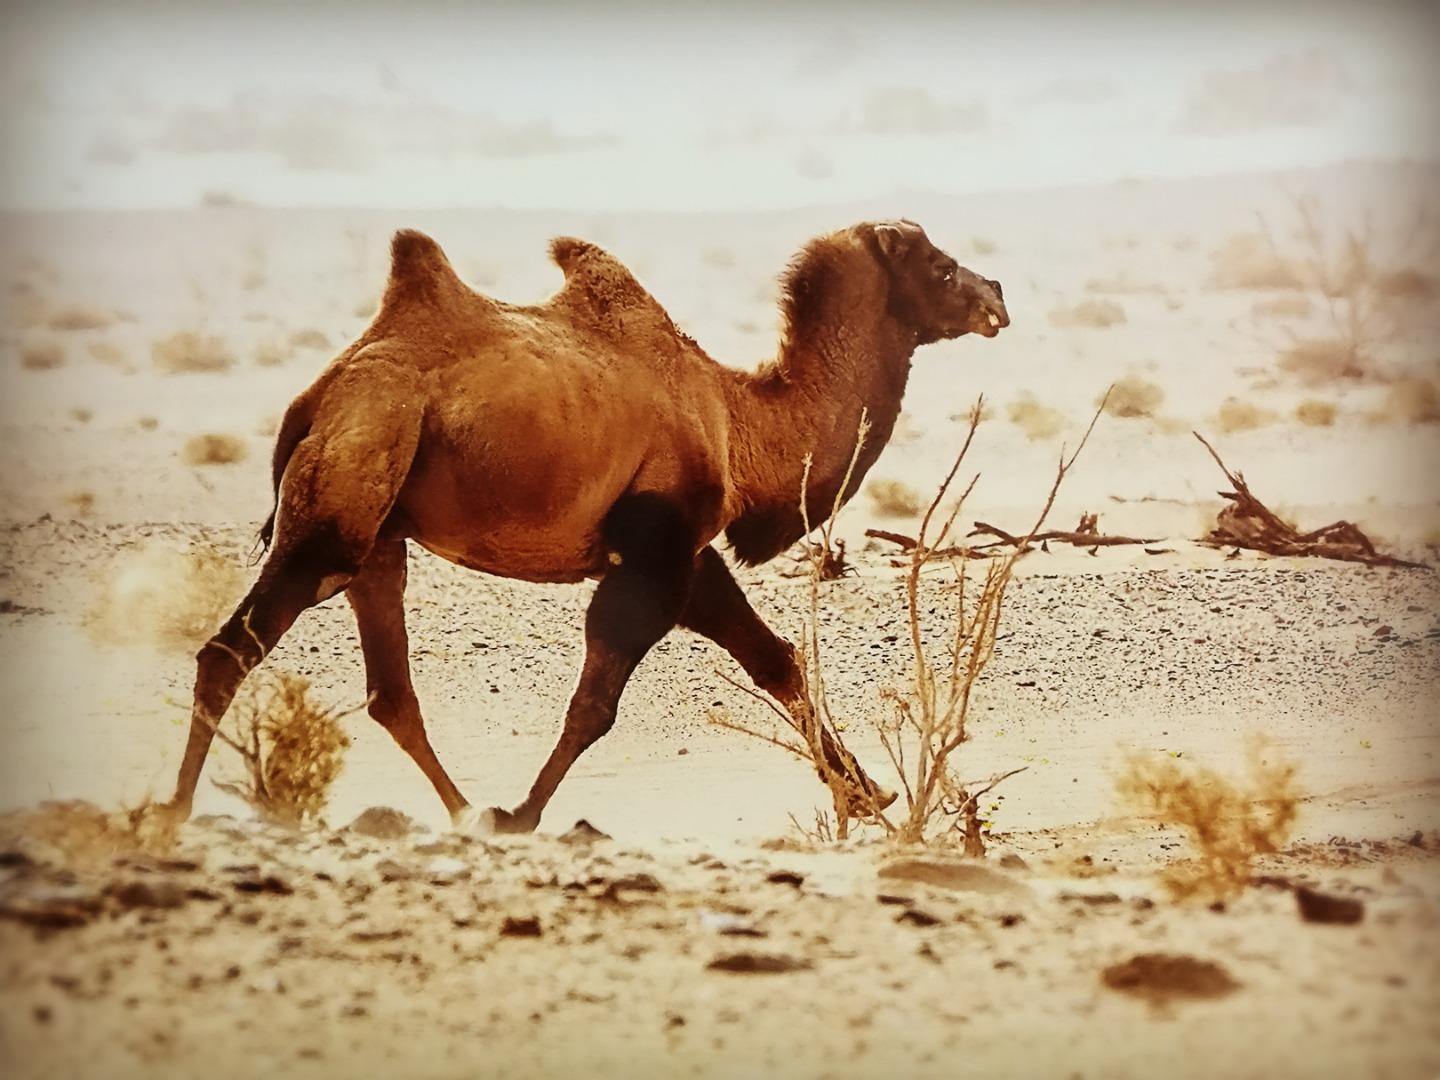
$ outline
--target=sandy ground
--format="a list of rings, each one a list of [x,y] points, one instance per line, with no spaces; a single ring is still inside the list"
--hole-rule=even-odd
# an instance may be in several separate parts
[[[95,628],[95,610],[145,551],[217,550],[238,573],[267,499],[268,424],[362,322],[382,283],[386,232],[402,223],[432,230],[472,282],[513,300],[542,296],[559,278],[542,257],[545,236],[572,231],[610,245],[717,357],[751,363],[772,346],[769,282],[791,249],[818,229],[897,210],[874,206],[728,219],[257,211],[9,217],[0,492],[0,648],[5,656],[0,866],[0,1054],[8,1075],[556,1075],[851,1076],[905,1068],[911,1075],[1435,1076],[1439,1068],[1440,762],[1436,718],[1440,627],[1434,574],[1216,552],[1193,543],[1219,509],[1223,478],[1188,431],[1202,429],[1272,505],[1311,527],[1344,516],[1411,559],[1435,556],[1440,423],[1408,423],[1389,403],[1396,373],[1435,375],[1432,305],[1385,347],[1383,373],[1315,386],[1276,370],[1277,342],[1323,329],[1322,313],[1275,322],[1253,312],[1272,292],[1209,287],[1215,248],[1311,189],[1337,214],[1407,202],[1433,177],[1420,169],[1355,167],[1275,178],[1234,178],[941,201],[919,194],[903,208],[964,262],[1004,282],[1015,325],[994,342],[962,340],[918,354],[903,425],[873,474],[929,490],[982,389],[994,410],[976,445],[982,479],[965,517],[1021,529],[1048,484],[1060,441],[1076,438],[1106,383],[1136,374],[1164,390],[1151,417],[1104,417],[1055,510],[1059,525],[1097,509],[1103,530],[1155,537],[1152,549],[1053,550],[1022,561],[996,657],[979,687],[967,775],[1027,766],[997,793],[992,857],[977,871],[938,851],[917,880],[884,876],[897,853],[872,839],[834,846],[796,842],[824,795],[811,774],[779,753],[707,722],[711,708],[763,724],[765,708],[722,679],[735,665],[704,641],[675,634],[645,659],[613,731],[575,767],[534,839],[457,838],[424,779],[363,712],[344,722],[353,741],[326,818],[339,831],[274,832],[207,782],[177,849],[163,858],[44,842],[45,800],[86,799],[108,809],[168,793],[185,734],[194,645],[160,648],[138,617],[128,634]],[[477,805],[516,803],[551,745],[578,667],[586,587],[547,588],[487,579],[413,553],[408,607],[416,685],[438,753]],[[1155,873],[1188,850],[1184,833],[1128,817],[1113,792],[1126,753],[1151,750],[1238,772],[1254,736],[1298,766],[1306,796],[1293,842],[1255,867],[1263,882],[1219,910],[1170,902]],[[880,687],[903,683],[908,664],[901,583],[884,550],[860,552],[865,525],[908,529],[861,498],[843,526],[860,573],[823,587],[828,685],[863,758],[879,766]],[[365,687],[348,606],[339,598],[306,615],[269,663],[308,678],[327,705],[359,707]],[[807,592],[784,561],[741,576],[757,608],[787,634],[800,629]],[[151,344],[179,330],[215,336],[236,362],[222,373],[167,375],[152,364]],[[1143,953],[1186,956],[1224,969],[1183,972],[1138,997],[1103,973]],[[1358,925],[1314,925],[1298,915],[1295,883],[1363,902]],[[1126,322],[1106,328],[1053,326],[1052,310],[1099,296],[1123,306]],[[196,433],[234,434],[247,454],[232,465],[187,466],[180,451]],[[340,828],[377,804],[404,811],[418,830],[384,840]],[[1027,393],[1059,414],[1057,430],[1032,440],[1008,408]],[[1215,414],[1233,396],[1271,414],[1258,428],[1223,432]],[[1336,405],[1334,425],[1308,427],[1290,414],[1306,398]],[[943,609],[951,587],[941,572],[926,577],[923,609]],[[614,839],[563,838],[581,817]],[[208,777],[235,769],[217,749]]]

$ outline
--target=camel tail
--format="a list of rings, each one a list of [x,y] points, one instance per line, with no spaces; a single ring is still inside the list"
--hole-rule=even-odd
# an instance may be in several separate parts
[[[272,481],[273,495],[272,508],[259,530],[251,556],[253,562],[269,548],[272,542],[278,510],[280,485],[290,458],[299,442],[309,433],[312,417],[307,395],[303,395],[287,409],[278,431],[272,461]]]

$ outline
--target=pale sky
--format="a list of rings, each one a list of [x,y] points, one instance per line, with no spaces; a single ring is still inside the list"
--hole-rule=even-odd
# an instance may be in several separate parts
[[[477,10],[475,5],[335,5],[81,4],[53,2],[5,7],[0,21],[0,208],[189,206],[213,196],[277,206],[490,206],[599,210],[704,210],[772,208],[880,197],[908,189],[962,192],[1285,168],[1359,159],[1440,159],[1437,5],[1127,4],[778,5],[553,5]]]

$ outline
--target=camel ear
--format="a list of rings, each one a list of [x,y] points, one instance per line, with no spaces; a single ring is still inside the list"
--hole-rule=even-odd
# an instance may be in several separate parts
[[[898,258],[904,254],[908,245],[907,239],[903,231],[899,226],[891,224],[881,224],[874,227],[874,232],[877,243],[881,251],[889,258],[893,260]]]

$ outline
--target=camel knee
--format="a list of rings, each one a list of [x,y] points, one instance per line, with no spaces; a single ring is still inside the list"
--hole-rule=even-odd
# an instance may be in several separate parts
[[[427,741],[417,699],[413,693],[398,694],[377,690],[371,693],[367,708],[369,715],[386,730],[402,748],[409,749]]]
[[[564,732],[565,738],[575,744],[579,751],[583,751],[609,732],[614,725],[617,713],[617,704],[607,698],[581,693],[573,699],[566,717]]]

